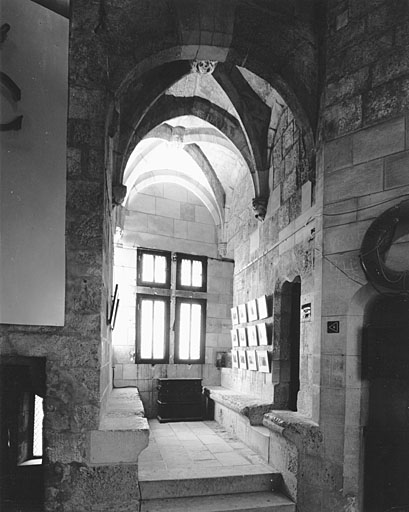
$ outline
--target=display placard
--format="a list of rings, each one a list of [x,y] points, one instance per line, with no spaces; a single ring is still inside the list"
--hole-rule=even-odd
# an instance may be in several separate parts
[[[258,370],[263,373],[270,373],[270,366],[269,361],[268,354],[267,350],[258,350],[257,352],[257,356]]]
[[[247,305],[248,315],[248,320],[250,321],[254,321],[258,319],[258,318],[257,302],[255,298],[254,300],[249,301]]]

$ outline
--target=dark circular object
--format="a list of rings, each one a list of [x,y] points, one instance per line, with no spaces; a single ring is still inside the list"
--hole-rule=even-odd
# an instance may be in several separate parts
[[[409,270],[401,271],[394,270],[388,267],[385,262],[386,255],[394,239],[397,226],[403,220],[409,221],[409,200],[405,200],[399,204],[387,210],[375,219],[367,231],[362,242],[360,257],[361,264],[368,280],[373,284],[395,291],[402,292],[409,292]]]

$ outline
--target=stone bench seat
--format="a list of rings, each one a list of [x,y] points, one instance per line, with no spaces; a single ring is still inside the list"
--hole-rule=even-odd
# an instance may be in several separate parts
[[[101,418],[99,429],[91,431],[90,448],[90,464],[107,464],[136,463],[139,455],[148,445],[149,439],[149,425],[144,413],[143,405],[137,388],[113,388],[107,402],[106,409]]]
[[[143,404],[140,398],[139,392],[137,388],[114,388],[111,393],[107,403],[106,410],[101,420],[99,430],[126,430],[134,428],[138,428],[142,425],[147,424]]]
[[[263,425],[263,418],[266,413],[274,409],[274,403],[264,400],[257,396],[243,393],[221,386],[205,386],[204,391],[205,395],[215,402],[220,404],[247,418],[252,426],[259,426]]]

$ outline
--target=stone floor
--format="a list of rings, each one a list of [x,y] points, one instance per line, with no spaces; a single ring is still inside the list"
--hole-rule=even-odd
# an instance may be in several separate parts
[[[156,420],[148,420],[151,427],[149,445],[139,456],[139,480],[154,480],[184,478],[201,478],[219,476],[264,473],[271,473],[272,468],[264,462],[262,458],[229,433],[215,421],[160,423]]]

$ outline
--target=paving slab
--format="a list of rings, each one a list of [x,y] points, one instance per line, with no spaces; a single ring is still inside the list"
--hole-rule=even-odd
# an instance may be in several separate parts
[[[156,420],[149,420],[150,432],[149,446],[142,452],[139,458],[139,481],[166,480],[171,480],[175,478],[197,478],[222,477],[232,475],[277,474],[276,469],[267,464],[264,459],[250,449],[234,436],[229,433],[215,421],[197,422],[160,423]]]

